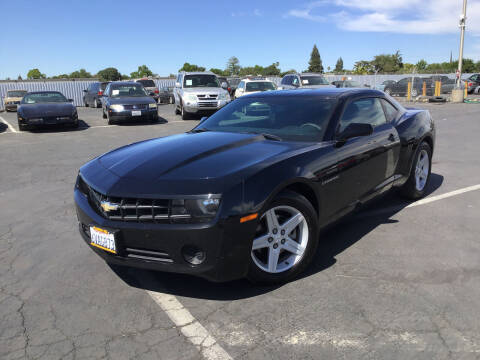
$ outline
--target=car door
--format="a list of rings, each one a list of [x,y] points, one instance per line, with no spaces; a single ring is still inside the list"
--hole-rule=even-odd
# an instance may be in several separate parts
[[[180,73],[177,77],[175,85],[173,91],[174,96],[175,100],[175,104],[180,104],[180,90],[182,82],[182,76]]]
[[[337,126],[336,137],[341,139],[341,134],[350,123],[364,123],[372,125],[373,133],[368,136],[361,136],[349,139],[344,143],[337,143],[337,171],[338,176],[337,183],[337,200],[339,209],[351,209],[361,202],[367,201],[390,186],[389,178],[393,176],[395,159],[393,155],[394,149],[399,148],[400,142],[398,134],[395,129],[387,120],[380,98],[372,97],[366,97],[353,100],[346,104]]]

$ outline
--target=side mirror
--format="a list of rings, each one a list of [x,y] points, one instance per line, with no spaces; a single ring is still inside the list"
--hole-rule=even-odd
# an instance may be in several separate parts
[[[209,118],[205,116],[201,118],[200,123],[202,123]]]
[[[82,91],[86,93],[89,91],[85,89]]]
[[[154,92],[150,92],[149,95],[150,96],[155,96],[155,93]]]
[[[181,86],[180,82],[176,82],[175,85],[175,87],[181,87]]]
[[[373,132],[373,126],[369,124],[359,123],[350,123],[345,129],[339,136],[338,138],[339,142],[344,142],[351,138],[362,136],[367,136],[372,134]]]
[[[74,101],[74,99],[68,99],[68,101],[73,103]]]
[[[228,88],[228,84],[226,82],[222,82],[221,86],[223,89],[227,89]]]

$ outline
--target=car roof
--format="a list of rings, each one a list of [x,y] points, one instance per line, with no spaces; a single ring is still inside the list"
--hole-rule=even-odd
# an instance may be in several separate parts
[[[57,93],[63,95],[61,92],[57,91],[50,91],[46,90],[48,91],[36,91],[26,93],[28,94],[35,94],[50,93]]]
[[[266,79],[243,79],[241,80],[247,83],[254,82],[270,82],[274,83],[270,80]]]
[[[202,71],[204,72],[197,71],[199,72],[181,72],[182,74],[187,75],[215,75],[215,76],[217,75],[212,72],[208,71]]]
[[[8,89],[7,92],[15,91],[20,92],[20,91],[23,92],[28,92],[27,90],[21,89]]]
[[[290,96],[299,97],[316,96],[328,98],[337,98],[345,96],[385,96],[383,92],[377,90],[365,88],[335,88],[306,89],[280,90],[263,92],[250,95],[246,95],[242,97],[263,97]]]
[[[111,85],[137,85],[139,84],[135,81],[114,81],[116,82],[111,82]]]

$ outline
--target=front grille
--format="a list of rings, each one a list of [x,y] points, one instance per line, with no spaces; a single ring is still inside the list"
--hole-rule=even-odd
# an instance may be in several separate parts
[[[201,101],[203,102],[198,102],[198,107],[205,108],[216,108],[217,106],[217,102],[215,101],[211,102],[213,101],[206,102],[208,101]]]
[[[149,106],[146,104],[137,104],[133,105],[123,105],[124,109],[127,110],[143,110],[147,108]]]
[[[182,213],[184,208],[181,204],[177,205],[173,199],[152,199],[124,198],[107,196],[90,187],[79,177],[78,188],[87,195],[90,203],[98,213],[109,220],[120,221],[142,222],[165,223],[176,223],[191,219],[191,214]]]
[[[218,96],[217,94],[204,94],[202,95],[197,95],[197,98],[200,100],[216,100]]]

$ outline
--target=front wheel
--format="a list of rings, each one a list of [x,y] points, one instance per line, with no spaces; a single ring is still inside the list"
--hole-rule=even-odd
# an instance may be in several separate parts
[[[182,120],[188,120],[190,118],[190,114],[186,111],[185,110],[183,104],[181,106],[181,116]]]
[[[281,283],[291,280],[303,272],[312,260],[318,244],[318,223],[316,211],[308,200],[303,196],[294,192],[281,192],[269,205],[260,218],[252,245],[249,269],[247,278],[254,283],[264,283],[268,284]]]
[[[431,165],[432,149],[426,142],[422,142],[419,146],[416,153],[409,178],[408,179],[401,189],[401,194],[406,197],[413,200],[418,199],[424,196],[426,192],[430,178],[431,172]]]

